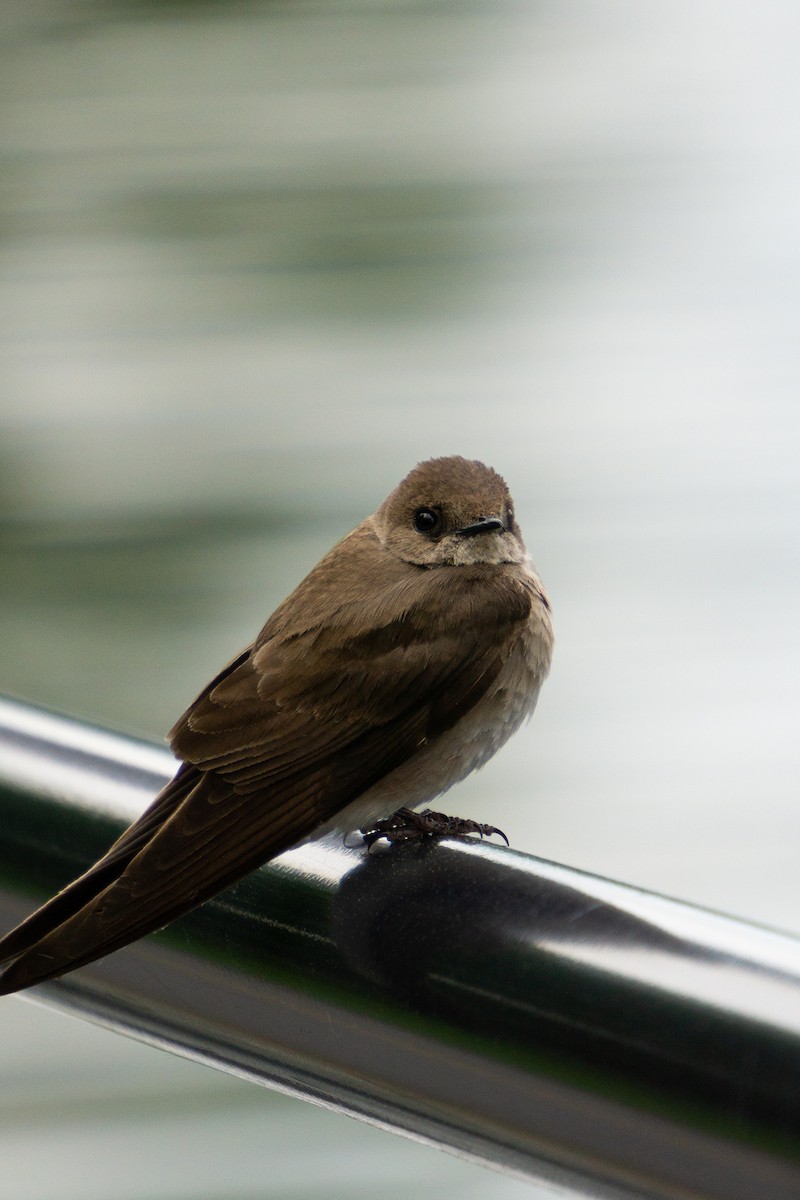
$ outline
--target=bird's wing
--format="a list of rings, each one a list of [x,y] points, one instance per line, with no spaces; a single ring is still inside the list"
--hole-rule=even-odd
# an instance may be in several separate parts
[[[197,772],[187,763],[183,763],[175,775],[140,816],[128,827],[103,856],[82,875],[74,880],[0,940],[0,963],[18,955],[45,934],[74,914],[117,878],[133,858],[173,813],[198,781]],[[205,690],[211,689],[245,660],[251,651],[249,647],[223,669]]]
[[[60,906],[30,928],[38,937],[11,952],[21,955],[0,980],[0,991],[9,991],[55,976],[110,952],[185,913],[304,837],[453,724],[478,701],[499,673],[513,640],[513,627],[528,618],[531,598],[520,587],[470,588],[469,573],[429,572],[431,587],[453,586],[449,618],[430,623],[430,594],[417,586],[414,604],[384,606],[378,623],[364,614],[364,604],[345,603],[332,618],[299,633],[268,626],[252,650],[238,659],[201,694],[171,733],[173,749],[187,764],[181,786],[188,788],[174,805],[167,789],[144,816],[112,847],[113,860],[103,860],[75,884],[82,904],[77,912],[66,888]],[[108,882],[102,871],[124,868]]]

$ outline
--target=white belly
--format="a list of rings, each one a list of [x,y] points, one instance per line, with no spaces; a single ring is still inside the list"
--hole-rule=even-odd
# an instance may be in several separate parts
[[[408,760],[372,787],[314,832],[313,838],[334,830],[345,833],[368,827],[402,807],[421,808],[487,762],[533,712],[550,664],[552,632],[545,603],[537,602],[526,627],[515,643],[504,666],[491,687],[478,703],[450,729],[425,745]]]

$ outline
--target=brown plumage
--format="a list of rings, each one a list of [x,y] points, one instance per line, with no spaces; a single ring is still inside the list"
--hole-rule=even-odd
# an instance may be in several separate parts
[[[398,806],[423,804],[488,759],[531,710],[549,666],[552,638],[548,604],[517,530],[505,482],[482,464],[450,457],[417,466],[375,513],[332,549],[270,617],[256,641],[207,686],[169,733],[170,744],[183,763],[172,781],[100,861],[0,942],[0,960],[16,959],[0,979],[0,992],[11,992],[72,970],[159,928],[229,886],[273,856],[324,828],[351,829]]]

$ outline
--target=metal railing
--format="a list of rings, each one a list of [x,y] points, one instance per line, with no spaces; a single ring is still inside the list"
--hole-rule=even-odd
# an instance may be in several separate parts
[[[35,991],[39,998],[168,1049],[493,1165],[566,1186],[581,1195],[797,1200],[800,1189],[800,940],[485,843],[452,840],[370,853],[329,840],[291,851],[166,931]],[[0,703],[0,921],[4,930],[89,864],[162,785],[174,765],[165,751],[4,699]]]

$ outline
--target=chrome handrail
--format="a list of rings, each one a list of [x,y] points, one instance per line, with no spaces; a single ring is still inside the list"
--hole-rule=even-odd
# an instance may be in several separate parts
[[[293,850],[163,932],[34,991],[35,997],[168,1049],[496,1166],[565,1186],[581,1196],[795,1200],[800,1193],[800,940],[486,843],[453,839],[368,853],[331,838]],[[0,932],[92,862],[160,786],[175,766],[166,751],[10,700],[0,700]]]

